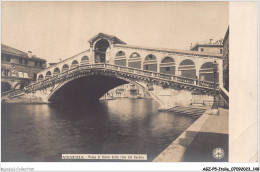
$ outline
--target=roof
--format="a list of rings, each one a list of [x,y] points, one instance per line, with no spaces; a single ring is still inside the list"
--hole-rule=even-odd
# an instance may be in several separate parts
[[[115,36],[107,34],[101,33],[98,34],[89,40],[88,42],[90,42],[90,43],[95,41],[100,38],[104,38],[104,37],[109,39],[113,39],[115,44],[126,44],[126,43]]]
[[[222,38],[218,40],[214,43],[197,43],[190,48],[190,50],[194,51],[198,51],[198,48],[201,47],[223,47],[223,38]]]
[[[222,58],[222,55],[214,53],[206,52],[202,52],[187,50],[170,49],[166,48],[152,48],[139,46],[127,45],[115,45],[118,47],[134,48],[139,49],[143,49],[151,51],[159,51],[167,53],[175,53],[184,54],[193,55],[208,56],[212,56],[218,58]]]
[[[224,39],[223,43],[225,43],[229,36],[229,26],[228,26]]]
[[[34,56],[33,56],[30,58],[27,53],[22,51],[6,45],[2,44],[1,45],[1,53],[5,53],[11,55],[13,55],[19,57],[25,58],[38,60],[42,61],[46,61],[47,60]]]

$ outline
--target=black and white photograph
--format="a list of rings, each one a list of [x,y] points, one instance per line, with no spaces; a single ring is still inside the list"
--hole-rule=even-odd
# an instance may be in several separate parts
[[[229,38],[232,33],[229,22],[229,2],[200,1],[186,2],[87,2],[55,1],[41,2],[32,1],[24,2],[7,2],[1,2],[1,162],[229,162],[229,68]]]

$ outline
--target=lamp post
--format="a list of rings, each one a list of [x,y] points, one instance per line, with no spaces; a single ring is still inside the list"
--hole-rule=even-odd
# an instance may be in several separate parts
[[[216,61],[215,60],[212,64],[213,71],[214,77],[214,97],[213,104],[211,110],[212,108],[212,114],[218,115],[218,107],[216,99],[216,81],[217,83],[216,78],[217,80],[218,65]]]

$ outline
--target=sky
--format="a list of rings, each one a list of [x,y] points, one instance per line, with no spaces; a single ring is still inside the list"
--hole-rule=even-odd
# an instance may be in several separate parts
[[[31,50],[35,56],[46,59],[49,62],[56,62],[60,59],[64,60],[89,48],[88,40],[100,32],[117,36],[120,39],[130,45],[159,48],[182,49],[188,49],[191,43],[202,42],[209,42],[209,39],[216,41],[224,36],[228,27],[229,19],[229,7],[228,2],[2,2],[1,35],[2,43],[26,52]]]

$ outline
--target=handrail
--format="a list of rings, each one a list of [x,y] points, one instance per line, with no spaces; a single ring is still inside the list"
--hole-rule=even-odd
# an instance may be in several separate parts
[[[213,82],[205,81],[201,81],[197,79],[167,74],[150,71],[123,66],[109,64],[101,63],[97,63],[95,64],[82,64],[66,71],[42,80],[37,79],[39,80],[38,81],[32,84],[27,86],[22,90],[16,91],[10,95],[13,95],[21,93],[21,91],[25,91],[29,92],[34,91],[41,89],[46,86],[50,85],[50,83],[56,82],[58,78],[58,80],[64,79],[65,76],[65,79],[68,75],[75,74],[75,72],[79,72],[83,70],[90,69],[105,69],[115,71],[120,71],[120,72],[133,74],[143,76],[161,80],[166,81],[189,85],[212,89],[214,88],[214,84]],[[218,83],[217,86],[218,88]]]
[[[223,87],[221,86],[219,87],[221,91],[225,94],[225,96],[229,97],[229,92]]]

